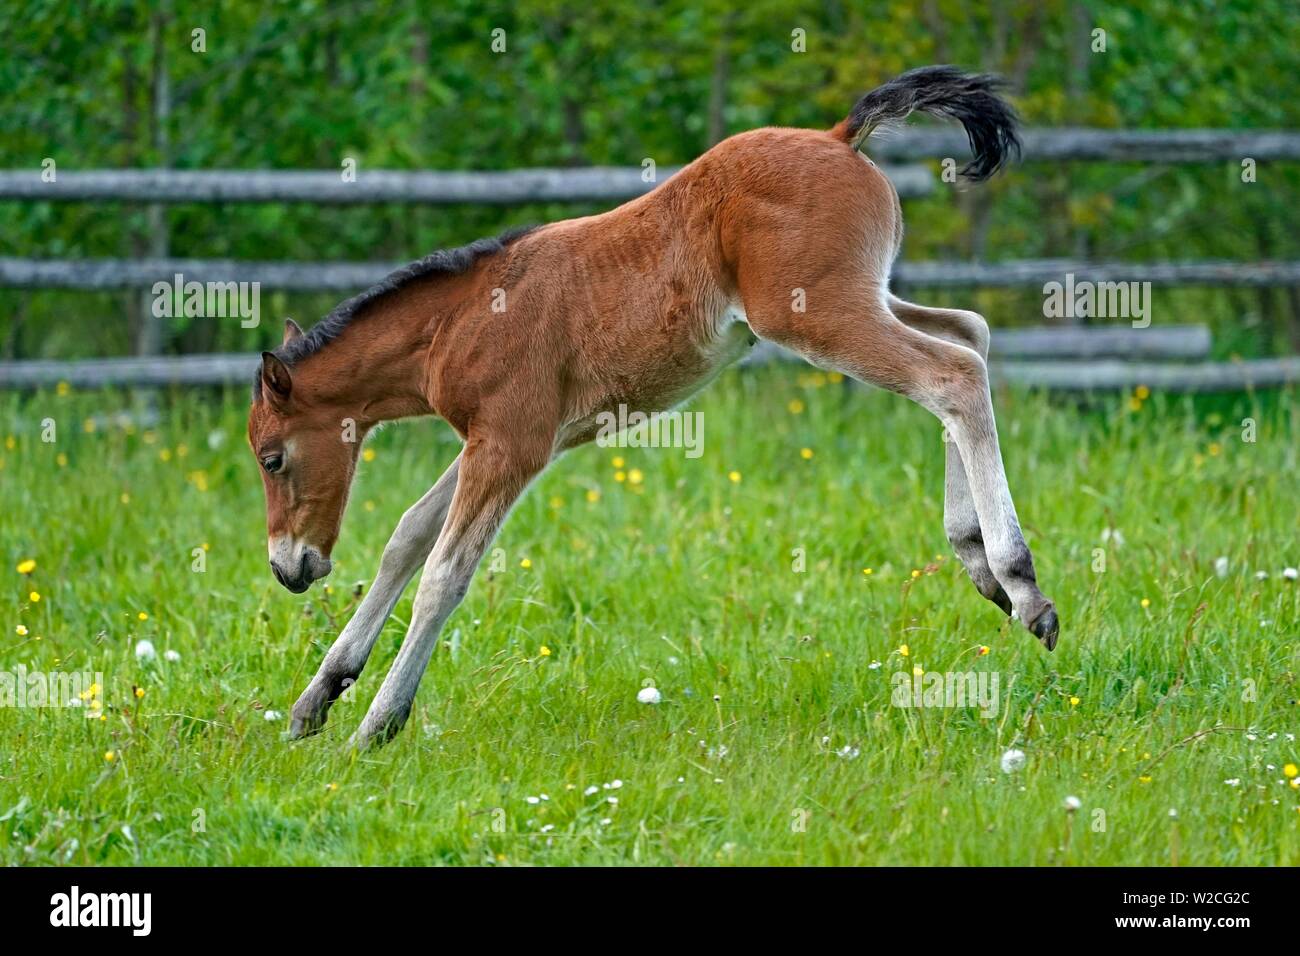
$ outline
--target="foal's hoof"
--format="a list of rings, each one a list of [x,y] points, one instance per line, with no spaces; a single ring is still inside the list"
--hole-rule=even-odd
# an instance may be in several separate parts
[[[289,736],[291,740],[298,740],[320,733],[326,724],[330,702],[325,694],[313,686],[309,686],[292,708]]]
[[[1029,630],[1044,644],[1048,651],[1054,650],[1059,636],[1059,622],[1054,606],[1049,604],[1029,626]]]
[[[357,731],[349,738],[349,745],[352,749],[360,751],[375,749],[388,743],[402,729],[409,715],[409,707],[377,711],[373,709],[368,712]]]
[[[289,733],[289,740],[300,740],[320,733],[326,722],[323,717],[302,717],[292,716]]]

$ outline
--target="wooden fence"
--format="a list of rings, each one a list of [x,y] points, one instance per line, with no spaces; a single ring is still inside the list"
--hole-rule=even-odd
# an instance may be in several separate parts
[[[1214,391],[1277,386],[1300,380],[1300,356],[1233,363],[1203,363],[1211,348],[1209,329],[1195,325],[1170,325],[1138,329],[1120,326],[994,330],[990,354],[991,375],[995,382],[1074,391],[1125,388],[1138,384],[1169,391]],[[79,388],[244,385],[251,383],[259,362],[258,353],[224,353],[201,355],[140,357],[66,361],[0,362],[0,388],[35,388],[57,381]],[[760,343],[743,362],[752,365],[793,357],[770,343]]]
[[[662,167],[650,178],[640,166],[474,172],[359,170],[353,182],[332,171],[219,170],[62,170],[48,183],[37,169],[0,171],[0,201],[175,203],[307,203],[516,204],[530,202],[615,202],[642,194],[677,171],[677,167]],[[1210,339],[1204,329],[1154,326],[1143,329],[1039,329],[995,333],[996,372],[1004,380],[1058,388],[1164,387],[1197,390],[1280,384],[1297,380],[1296,358],[1205,364]],[[136,259],[55,259],[0,257],[0,288],[89,290],[145,289],[181,274],[186,281],[258,283],[268,288],[346,293],[367,287],[402,262],[273,262],[155,257]],[[1001,262],[899,262],[893,277],[902,287],[1034,287],[1073,276],[1075,282],[1149,282],[1155,285],[1272,286],[1300,285],[1300,262],[1106,262],[1054,259]],[[1295,161],[1300,158],[1300,133],[1290,131],[1037,129],[1024,133],[1024,160],[1163,163]],[[63,362],[29,361],[0,363],[0,387],[33,387],[62,380],[80,386],[115,385],[212,384],[247,379],[248,355],[227,354]],[[950,157],[961,162],[969,153],[964,133],[950,128],[912,128],[892,137],[874,139],[869,149],[880,160],[904,199],[927,195],[938,188],[932,170],[913,161]],[[1163,365],[1170,359],[1199,365]]]

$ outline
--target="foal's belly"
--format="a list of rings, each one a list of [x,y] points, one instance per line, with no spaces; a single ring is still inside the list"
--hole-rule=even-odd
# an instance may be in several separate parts
[[[640,369],[634,381],[627,381],[625,387],[611,389],[601,395],[594,410],[590,410],[561,429],[559,445],[564,448],[581,444],[592,439],[612,414],[640,412],[648,415],[668,410],[685,401],[714,379],[725,368],[747,353],[756,340],[749,326],[744,312],[737,306],[727,306],[703,339],[694,341],[684,335],[669,347],[656,354]]]

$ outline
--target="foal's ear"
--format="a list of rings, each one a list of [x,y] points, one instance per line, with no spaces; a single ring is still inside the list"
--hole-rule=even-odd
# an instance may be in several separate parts
[[[264,351],[262,355],[261,381],[264,390],[272,399],[282,402],[289,398],[292,390],[292,380],[288,366],[273,353]]]
[[[284,329],[284,336],[282,344],[287,344],[305,335],[302,329],[292,318],[286,318]]]

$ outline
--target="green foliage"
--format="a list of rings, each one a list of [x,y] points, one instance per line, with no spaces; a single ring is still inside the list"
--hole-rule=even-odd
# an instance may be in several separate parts
[[[1155,0],[1141,4],[1026,0],[983,8],[964,2],[802,2],[607,4],[447,0],[434,6],[410,2],[230,4],[7,0],[0,26],[0,167],[34,170],[49,156],[63,169],[170,165],[181,168],[338,168],[346,156],[367,168],[499,169],[566,164],[636,165],[647,156],[664,166],[691,160],[720,135],[767,124],[828,127],[843,115],[859,93],[906,68],[943,60],[1006,73],[1029,124],[1148,128],[1295,128],[1300,27],[1290,0]],[[906,254],[909,258],[1081,256],[1141,259],[1291,259],[1300,254],[1290,214],[1300,197],[1295,164],[1261,164],[1258,183],[1242,184],[1235,164],[1130,167],[1079,163],[1023,166],[979,191],[909,202]],[[195,205],[166,209],[171,255],[271,260],[408,259],[512,225],[598,211],[569,205],[504,209]],[[140,303],[126,294],[0,291],[0,357],[103,355],[130,352]],[[0,204],[0,255],[59,257],[143,255],[151,232],[145,210],[131,204]],[[1164,292],[1156,321],[1207,320],[1236,347],[1258,352],[1300,345],[1300,315],[1294,290]],[[253,349],[271,340],[273,321],[251,334],[231,324],[180,318],[167,330],[170,350]],[[1041,296],[1030,290],[980,293],[994,324],[1024,324],[1040,314]],[[330,295],[282,295],[273,309],[309,321],[333,305]],[[166,65],[171,108],[160,122],[150,89],[156,63]],[[1106,30],[1107,52],[1091,52],[1095,28]],[[205,30],[206,52],[193,52],[192,30]],[[506,51],[490,48],[495,29],[505,30]],[[806,53],[791,50],[795,30],[804,31]],[[969,302],[974,292],[939,296]]]

